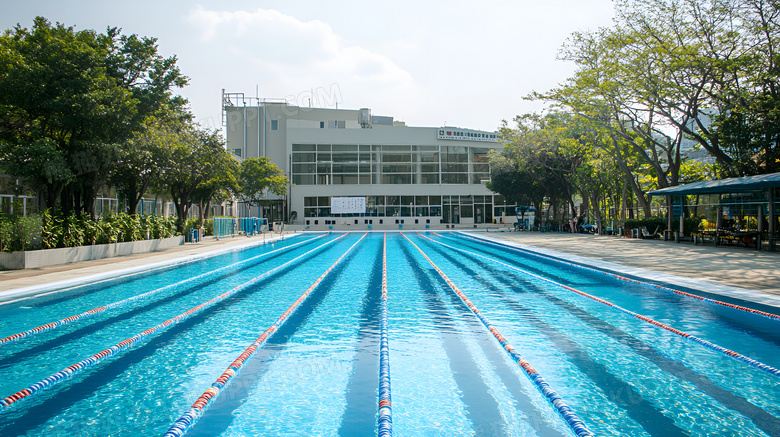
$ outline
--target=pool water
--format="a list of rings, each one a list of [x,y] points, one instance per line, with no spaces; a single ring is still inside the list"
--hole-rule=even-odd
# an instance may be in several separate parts
[[[119,436],[162,435],[236,359],[345,253],[333,268],[221,392],[186,435],[212,436],[377,435],[379,389],[380,319],[383,276],[383,248],[386,243],[388,336],[392,399],[392,434],[399,436],[552,436],[575,435],[570,426],[435,268],[440,269],[596,435],[632,436],[719,435],[780,436],[780,377],[561,286],[570,287],[775,368],[780,368],[780,319],[705,302],[456,233],[395,233],[307,234],[183,264],[0,305],[0,338],[151,291],[150,296],[63,326],[0,345],[0,400],[84,359],[233,289],[233,294],[141,340],[73,376],[0,409],[0,436],[105,435]]]

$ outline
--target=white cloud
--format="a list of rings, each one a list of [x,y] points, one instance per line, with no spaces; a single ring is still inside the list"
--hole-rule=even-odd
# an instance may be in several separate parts
[[[342,90],[347,83],[351,92],[362,93],[380,87],[391,92],[404,92],[414,87],[411,75],[397,65],[388,57],[364,47],[348,44],[327,24],[319,20],[303,21],[275,10],[258,9],[254,12],[240,11],[230,12],[209,10],[199,7],[190,13],[188,21],[199,29],[201,44],[210,48],[205,51],[213,55],[222,47],[219,59],[209,60],[213,67],[238,71],[240,76],[254,76],[260,85],[261,94],[270,97],[285,95],[319,87],[327,87],[334,83],[341,84]],[[226,87],[247,86],[239,83],[224,83]],[[235,91],[250,91],[243,89]]]

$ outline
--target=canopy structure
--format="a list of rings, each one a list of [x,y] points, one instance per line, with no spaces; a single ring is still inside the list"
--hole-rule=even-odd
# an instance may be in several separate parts
[[[752,191],[763,191],[772,188],[780,187],[780,173],[773,173],[764,175],[697,182],[688,184],[665,188],[648,192],[648,196],[673,196],[703,194],[715,194],[734,193]]]
[[[682,199],[676,211],[672,206],[672,199],[679,198],[689,195],[720,195],[721,200],[735,196],[744,197],[739,193],[764,193],[766,194],[751,195],[747,194],[744,196],[756,196],[755,200],[751,201],[755,206],[755,211],[751,213],[758,217],[766,217],[768,225],[768,235],[772,238],[777,233],[776,220],[778,209],[776,202],[775,192],[780,186],[780,172],[762,175],[698,182],[655,190],[647,193],[651,196],[668,196],[672,213],[669,217],[669,224],[670,228],[672,215],[680,217],[682,234]],[[719,205],[717,218],[718,223],[720,229],[724,208],[736,206],[735,204],[727,203]],[[763,219],[757,219],[758,231],[763,232]]]

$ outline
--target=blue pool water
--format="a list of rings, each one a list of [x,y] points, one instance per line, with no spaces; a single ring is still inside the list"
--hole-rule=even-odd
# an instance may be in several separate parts
[[[387,295],[393,434],[399,436],[443,436],[464,435],[551,436],[574,435],[571,428],[430,263],[439,268],[597,435],[651,436],[700,435],[780,436],[780,377],[557,285],[566,285],[773,367],[780,368],[780,320],[687,297],[458,234],[387,233]],[[79,287],[0,306],[0,338],[167,286],[152,296],[46,332],[0,344],[0,400],[82,360],[256,278],[262,277],[233,295],[55,385],[0,409],[0,436],[105,435],[120,436],[163,435],[240,354],[282,315],[337,259],[355,245],[246,364],[187,434],[200,436],[289,435],[377,435],[380,325],[384,234],[348,234],[307,234],[218,256]]]

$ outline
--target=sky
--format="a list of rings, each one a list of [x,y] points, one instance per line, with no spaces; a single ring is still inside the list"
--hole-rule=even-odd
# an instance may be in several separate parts
[[[283,98],[294,105],[349,109],[370,108],[373,115],[391,116],[412,126],[451,126],[492,131],[519,114],[544,110],[544,103],[522,99],[533,91],[547,91],[574,75],[574,64],[556,59],[559,51],[571,33],[610,26],[614,14],[612,0],[563,0],[405,1],[382,2],[360,1],[225,1],[139,0],[134,2],[53,0],[23,1],[0,0],[0,27],[6,30],[18,24],[30,28],[35,15],[79,29],[92,29],[103,33],[109,27],[120,27],[124,33],[158,38],[159,53],[166,57],[176,55],[181,72],[190,78],[188,86],[176,92],[188,99],[196,120],[207,128],[221,128],[221,91],[273,99]]]

